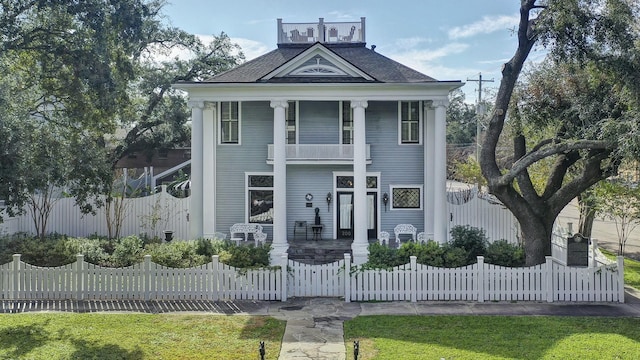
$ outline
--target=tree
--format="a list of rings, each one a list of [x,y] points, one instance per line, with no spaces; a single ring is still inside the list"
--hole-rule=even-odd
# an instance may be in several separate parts
[[[630,184],[619,181],[602,181],[596,185],[593,191],[593,197],[595,213],[615,222],[618,238],[618,255],[624,256],[626,242],[630,234],[640,223],[640,188],[634,184]]]
[[[639,148],[636,142],[640,68],[635,60],[640,52],[635,43],[639,39],[637,30],[638,12],[635,2],[620,0],[553,0],[547,1],[521,0],[520,19],[516,33],[518,45],[513,57],[503,65],[501,81],[481,151],[480,164],[490,192],[503,202],[520,222],[524,244],[527,265],[543,263],[546,255],[551,255],[551,232],[557,215],[574,198],[599,181],[615,174],[622,158],[636,153]],[[546,86],[533,84],[525,93],[532,95],[512,104],[512,95],[529,54],[536,43],[545,46],[552,66],[542,70],[555,75],[543,77],[551,82]],[[505,127],[508,110],[510,119],[515,123],[513,137],[513,163],[502,169],[496,160],[497,145]],[[528,147],[524,123],[554,128],[554,134]],[[543,189],[537,191],[531,179],[531,170],[534,163],[553,161]],[[547,112],[539,113],[529,110],[540,109],[545,100],[549,106]],[[610,102],[605,94],[615,90],[615,99]],[[577,72],[589,77],[569,76]],[[549,89],[556,89],[555,96],[548,93]],[[582,86],[586,92],[573,92]]]
[[[118,120],[123,115],[120,111],[129,100],[128,90],[135,79],[132,69],[147,45],[148,34],[155,32],[160,23],[158,16],[162,1],[130,0],[115,1],[99,0],[77,1],[63,0],[0,0],[0,67],[2,71],[0,99],[0,132],[4,135],[0,160],[2,174],[0,178],[0,198],[6,201],[11,213],[18,211],[28,198],[26,189],[43,191],[36,165],[28,162],[40,160],[29,155],[34,144],[29,129],[47,128],[50,134],[57,134],[56,142],[65,141],[61,148],[75,151],[78,156],[68,157],[65,166],[74,170],[59,172],[73,176],[68,181],[72,190],[77,190],[76,199],[83,209],[89,212],[92,208],[90,191],[104,191],[103,181],[96,183],[96,176],[109,176],[94,160],[103,158],[104,145],[103,134],[113,131]]]

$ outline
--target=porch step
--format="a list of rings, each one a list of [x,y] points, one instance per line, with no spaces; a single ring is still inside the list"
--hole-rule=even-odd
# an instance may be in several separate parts
[[[335,262],[344,258],[344,254],[347,253],[352,254],[350,246],[330,248],[322,247],[317,247],[317,248],[305,246],[306,247],[295,246],[293,243],[288,250],[289,259],[303,263],[315,265]]]

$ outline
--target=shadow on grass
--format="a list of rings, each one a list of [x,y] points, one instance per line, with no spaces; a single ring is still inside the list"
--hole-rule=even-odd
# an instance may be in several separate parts
[[[388,339],[399,343],[430,344],[503,358],[521,358],[534,359],[543,358],[548,351],[572,336],[587,335],[595,338],[609,334],[619,335],[640,344],[640,318],[568,317],[550,317],[544,316],[536,317],[502,316],[362,316],[346,322],[344,327],[347,344],[359,339]],[[615,348],[615,344],[609,344],[608,347]]]
[[[36,348],[41,347],[49,341],[49,334],[45,328],[47,323],[42,324],[21,325],[6,327],[0,329],[0,351],[4,354],[5,358],[22,358]]]
[[[86,359],[115,360],[119,360],[123,359],[130,360],[139,360],[144,359],[144,352],[138,348],[133,350],[128,350],[113,344],[97,344],[79,339],[73,339],[72,342],[74,346],[75,350],[69,358],[76,359]]]
[[[47,329],[50,319],[48,319],[37,324],[9,326],[0,329],[0,358],[15,359],[31,358],[35,354],[37,358],[44,358],[46,354],[38,352],[38,348],[45,347],[50,343],[65,342],[73,347],[73,353],[68,357],[71,359],[97,359],[106,360],[115,359],[140,360],[144,358],[144,354],[141,350],[137,349],[130,351],[114,344],[98,344],[83,340],[70,337],[63,331],[56,334]]]

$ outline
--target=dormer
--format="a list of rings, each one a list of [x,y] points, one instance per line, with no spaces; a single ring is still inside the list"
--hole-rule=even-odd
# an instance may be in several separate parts
[[[319,18],[318,23],[283,23],[281,19],[277,19],[278,43],[278,47],[295,44],[312,44],[318,42],[325,44],[342,44],[365,43],[365,19],[363,16],[359,22],[324,22],[324,18]]]

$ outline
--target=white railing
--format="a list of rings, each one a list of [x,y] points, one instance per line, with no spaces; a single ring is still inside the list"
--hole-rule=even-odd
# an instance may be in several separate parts
[[[497,301],[624,302],[624,272],[623,257],[618,257],[615,264],[588,268],[568,267],[555,262],[549,256],[544,264],[530,267],[514,268],[485,264],[483,257],[478,257],[478,263],[458,268],[441,268],[417,264],[416,257],[412,256],[409,263],[389,270],[352,271],[350,255],[333,264],[299,266],[283,255],[278,269],[239,270],[219,262],[218,255],[212,257],[212,262],[193,268],[177,269],[164,267],[151,262],[150,255],[146,255],[143,263],[124,268],[105,268],[86,263],[81,254],[73,264],[51,268],[36,267],[22,262],[18,253],[11,263],[0,265],[0,299],[23,300],[38,299],[113,300],[202,300],[242,299],[286,301],[288,293],[297,296],[344,296],[345,301]],[[344,289],[336,289],[336,284]]]
[[[281,18],[277,20],[278,44],[312,44],[316,42],[327,43],[365,43],[365,18],[361,18],[359,22],[324,22],[324,18],[320,18],[318,22],[310,23],[284,23]]]
[[[290,144],[286,146],[286,153],[287,161],[293,162],[298,161],[327,162],[338,162],[353,163],[353,145],[347,144]],[[268,147],[267,161],[272,163],[274,156],[273,144],[269,144]],[[370,144],[366,144],[366,159],[371,161],[370,150]]]

